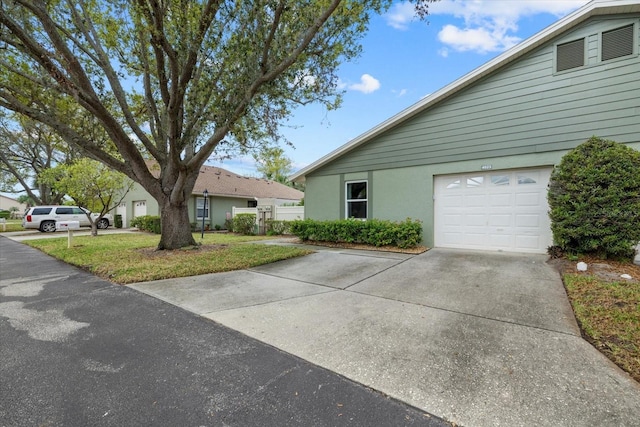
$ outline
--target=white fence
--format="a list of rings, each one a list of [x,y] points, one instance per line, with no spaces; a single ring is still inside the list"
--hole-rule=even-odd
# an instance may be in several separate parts
[[[304,219],[304,206],[274,206],[275,211],[272,218],[276,220],[283,220],[287,221],[300,220]],[[232,217],[234,217],[238,214],[252,214],[256,215],[256,224],[258,224],[259,218],[257,208],[240,208],[232,207]]]

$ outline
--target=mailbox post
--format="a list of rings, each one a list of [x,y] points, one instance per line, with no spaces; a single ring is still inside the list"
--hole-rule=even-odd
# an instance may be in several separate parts
[[[80,221],[57,221],[56,224],[56,230],[59,231],[68,230],[68,248],[72,248],[73,234],[73,230],[80,230]]]

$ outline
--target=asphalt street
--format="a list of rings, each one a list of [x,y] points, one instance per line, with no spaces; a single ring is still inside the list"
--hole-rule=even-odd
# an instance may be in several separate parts
[[[449,426],[444,421],[329,371],[200,316],[128,288],[112,284],[47,256],[25,245],[0,236],[0,426],[332,426]]]

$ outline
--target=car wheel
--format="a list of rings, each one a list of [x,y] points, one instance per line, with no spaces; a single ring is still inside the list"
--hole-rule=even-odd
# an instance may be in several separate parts
[[[109,224],[108,220],[103,218],[98,221],[97,226],[98,229],[104,229],[108,228]]]
[[[43,232],[54,232],[56,231],[56,227],[55,222],[51,221],[43,221],[40,226],[40,231]]]

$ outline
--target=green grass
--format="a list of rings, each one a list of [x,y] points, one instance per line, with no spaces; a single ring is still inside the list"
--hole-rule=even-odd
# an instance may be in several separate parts
[[[26,230],[22,227],[22,220],[11,219],[7,219],[9,220],[6,220],[5,230],[4,231],[2,225],[0,225],[0,233],[5,232],[9,232],[22,231]]]
[[[202,246],[172,251],[155,251],[160,236],[144,233],[74,237],[72,248],[67,248],[67,237],[30,240],[25,243],[67,263],[81,267],[100,277],[122,284],[237,270],[309,254],[311,251],[293,247],[245,243],[253,241],[274,238],[259,236],[239,236],[231,234],[205,234]],[[195,233],[196,241],[201,242],[200,233]]]
[[[564,274],[565,286],[577,320],[586,339],[614,362],[638,381],[640,381],[640,282],[618,282],[608,283],[591,276],[572,274]]]

